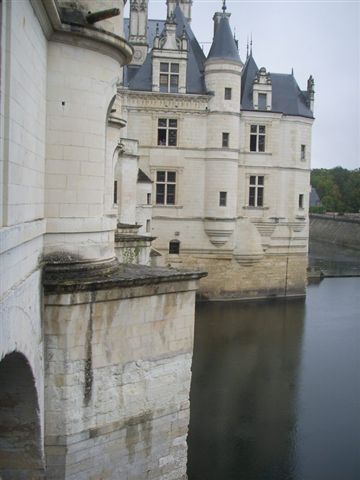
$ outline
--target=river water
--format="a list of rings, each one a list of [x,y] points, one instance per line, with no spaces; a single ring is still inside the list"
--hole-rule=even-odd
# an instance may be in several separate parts
[[[196,314],[192,385],[191,390],[191,417],[188,441],[189,449],[188,472],[189,480],[360,480],[360,277],[354,278],[328,278],[316,285],[309,285],[306,299],[247,302],[211,302],[198,304]]]

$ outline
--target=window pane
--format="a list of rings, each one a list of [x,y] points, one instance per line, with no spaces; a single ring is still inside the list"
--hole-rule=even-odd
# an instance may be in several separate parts
[[[178,76],[176,75],[171,75],[170,82],[170,92],[175,93],[179,92],[178,91]]]
[[[227,194],[227,192],[220,192],[219,195],[219,206],[226,206]]]
[[[167,63],[161,62],[160,65],[160,72],[168,72],[169,68],[169,64]]]
[[[228,147],[229,145],[229,133],[225,132],[223,132],[222,135],[222,146],[224,147]]]
[[[263,205],[263,187],[259,187],[258,190],[257,205],[258,207],[262,207]]]
[[[169,253],[172,254],[179,254],[180,248],[180,242],[178,241],[173,241],[169,242]]]
[[[258,151],[256,149],[256,144],[257,136],[255,135],[250,135],[250,151],[254,152]]]
[[[176,146],[177,142],[177,130],[169,130],[169,136],[168,145],[171,146]]]
[[[255,206],[255,191],[256,191],[255,187],[250,187],[249,192],[249,206]]]
[[[115,179],[114,184],[114,188],[113,203],[116,204],[117,204],[117,182]]]
[[[166,130],[164,129],[158,129],[158,145],[164,146],[165,144],[166,146]]]
[[[265,126],[259,126],[259,133],[265,134]]]
[[[163,206],[164,202],[164,194],[159,194],[161,193],[157,194],[156,195],[156,204],[162,204]]]
[[[165,182],[165,171],[158,171],[157,174],[156,180],[159,182]]]
[[[303,208],[303,204],[304,196],[305,195],[301,194],[299,196],[299,208]]]
[[[264,176],[258,176],[258,185],[264,185]]]
[[[225,88],[225,98],[226,100],[230,100],[231,99],[231,95],[232,91],[231,88]]]
[[[267,96],[266,94],[259,94],[258,97],[258,109],[262,110],[266,110]],[[262,128],[261,126],[260,128]]]
[[[265,135],[259,135],[259,152],[265,152]]]
[[[251,130],[250,128],[251,133],[257,133],[257,125],[251,125]]]
[[[178,81],[179,79],[178,75],[171,75],[170,79],[171,85],[178,85]]]
[[[177,128],[177,120],[175,119],[169,119],[169,127]]]
[[[256,176],[250,176],[250,185],[255,185],[256,183]]]
[[[168,81],[168,75],[162,74],[160,76],[160,86],[164,86],[166,85],[167,87]]]
[[[168,205],[175,205],[175,185],[168,185],[168,187],[166,201]]]
[[[166,127],[167,123],[167,120],[165,119],[159,119],[158,122],[158,126],[161,127]]]
[[[167,172],[167,181],[170,182],[176,182],[176,172]]]
[[[174,73],[178,73],[179,71],[179,64],[175,63],[172,63],[171,66],[171,72]]]

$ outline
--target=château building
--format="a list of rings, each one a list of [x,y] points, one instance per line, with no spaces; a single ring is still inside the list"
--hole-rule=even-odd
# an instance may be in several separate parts
[[[143,173],[152,180],[152,214],[148,209],[147,229],[156,239],[152,245],[161,253],[164,264],[180,267],[201,267],[210,274],[200,282],[200,294],[209,298],[303,295],[305,291],[308,242],[308,218],[310,161],[314,100],[314,81],[310,75],[306,90],[300,89],[293,74],[274,73],[257,65],[252,50],[240,53],[230,27],[230,17],[224,1],[222,11],[213,13],[214,31],[212,45],[206,57],[191,28],[192,0],[167,0],[167,13],[164,21],[148,19],[148,0],[131,0],[130,5],[130,18],[125,20],[125,33],[134,49],[133,61],[124,69],[124,85],[119,90],[122,115],[127,122],[127,137],[138,140],[139,165]],[[144,224],[139,215],[136,223]]]
[[[126,138],[125,121],[115,113],[114,104],[124,65],[132,61],[133,49],[123,36],[123,16],[126,0],[2,0],[0,4],[1,36],[0,110],[1,114],[0,165],[0,478],[8,480],[30,479],[69,480],[150,478],[183,480],[186,476],[187,447],[195,294],[200,273],[133,265],[131,252],[141,244],[146,252],[150,240],[134,235],[130,224],[128,231],[117,232],[118,222],[135,224],[136,205],[132,196],[137,190],[147,199],[149,179],[137,171],[136,141]],[[118,211],[112,189],[115,173],[119,183],[122,211]],[[146,219],[149,206],[140,206]]]

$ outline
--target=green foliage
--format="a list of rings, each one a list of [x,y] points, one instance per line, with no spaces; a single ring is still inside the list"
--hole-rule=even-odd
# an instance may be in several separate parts
[[[360,169],[348,170],[341,167],[336,167],[332,169],[314,169],[311,173],[311,184],[316,190],[326,211],[331,211],[341,213],[356,213],[360,212]]]
[[[319,214],[324,214],[326,212],[326,208],[323,206],[310,206],[309,210],[311,214],[312,213]]]

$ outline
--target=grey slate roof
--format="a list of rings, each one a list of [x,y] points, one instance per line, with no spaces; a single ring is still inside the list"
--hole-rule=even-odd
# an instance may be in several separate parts
[[[138,170],[137,183],[153,183],[151,179],[146,175],[144,171],[139,168]]]
[[[321,205],[321,201],[319,196],[315,188],[313,187],[311,187],[310,198],[310,206],[319,206]]]
[[[272,85],[272,111],[283,113],[287,115],[292,115],[313,118],[313,114],[307,104],[307,92],[301,91],[293,75],[289,74],[270,73]],[[251,53],[247,60],[243,72],[242,78],[241,101],[241,106],[242,110],[254,110],[252,98],[253,96],[253,82],[259,70]]]
[[[221,18],[216,30],[214,37],[207,59],[224,59],[229,60],[240,63],[241,62],[237,47],[232,33],[227,15],[224,14]]]
[[[293,75],[287,74],[270,73],[272,84],[272,111],[292,115],[313,118],[313,114],[307,104],[307,91],[301,91]],[[204,63],[206,58],[178,4],[174,11],[175,19],[177,26],[177,37],[181,36],[184,29],[189,45],[188,53],[187,84],[187,93],[200,94],[206,94],[204,78]],[[227,16],[224,16],[220,21],[209,53],[208,58],[224,58],[240,62],[239,54],[232,34]],[[143,91],[152,91],[152,60],[150,50],[142,66],[129,66],[124,68],[124,84],[132,90]],[[251,53],[246,62],[242,73],[241,96],[241,110],[254,110],[252,99],[253,95],[253,82],[259,69]],[[165,22],[161,20],[148,20],[148,43],[151,48],[156,32],[156,25],[159,24],[159,32],[163,31]],[[125,19],[125,36],[129,37],[129,19]]]
[[[189,24],[183,14],[178,4],[174,11],[175,20],[177,25],[176,30],[177,37],[181,37],[184,31],[188,41],[188,61],[187,68],[186,89],[187,93],[198,94],[206,93],[203,70],[204,66],[205,56],[193,33]],[[124,85],[129,87],[130,90],[152,91],[152,73],[151,50],[147,56],[143,65],[139,67],[131,66],[124,69]],[[159,23],[159,31],[162,32],[164,28],[164,21],[152,20],[148,20],[148,43],[151,48],[156,32],[156,24]],[[128,28],[129,20],[125,18],[125,33],[128,37]]]

